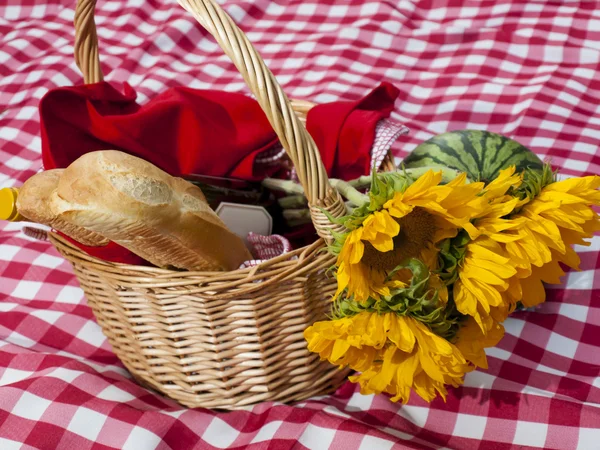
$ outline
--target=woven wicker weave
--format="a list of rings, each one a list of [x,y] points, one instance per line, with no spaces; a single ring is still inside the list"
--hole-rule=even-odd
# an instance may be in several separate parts
[[[290,102],[252,45],[224,11],[211,0],[178,0],[214,37],[234,63],[263,109],[292,161],[310,204],[313,222],[321,238],[312,245],[270,260],[258,266],[226,273],[179,272],[153,268],[109,263],[89,256],[53,233],[48,236],[60,253],[71,262],[90,306],[117,356],[138,381],[189,407],[232,409],[264,401],[291,402],[329,393],[342,383],[347,373],[339,370],[307,350],[302,330],[325,316],[336,282],[325,273],[335,260],[323,250],[331,225],[320,208],[326,208],[334,217],[345,213],[344,203],[338,193],[331,188],[317,148],[302,123],[312,103],[301,101]],[[97,38],[93,17],[95,0],[78,0],[75,18],[76,36],[75,57],[87,83],[102,81]],[[390,167],[392,159],[388,157],[385,166]]]

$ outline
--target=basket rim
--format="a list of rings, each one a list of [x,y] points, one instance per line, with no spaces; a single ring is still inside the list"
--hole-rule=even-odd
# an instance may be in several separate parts
[[[48,234],[48,239],[64,258],[73,263],[72,259],[78,259],[80,264],[86,265],[88,270],[102,273],[102,277],[107,280],[113,279],[120,282],[128,281],[141,287],[185,287],[188,294],[202,294],[215,299],[251,294],[268,288],[277,283],[302,276],[327,259],[333,261],[334,257],[325,251],[325,256],[320,256],[321,251],[327,248],[323,238],[318,238],[314,243],[264,261],[254,266],[221,272],[173,270],[150,266],[142,266],[106,261],[92,256],[51,230]],[[188,289],[191,284],[198,286],[193,289]],[[132,275],[125,274],[132,271]],[[250,286],[240,287],[245,284]]]

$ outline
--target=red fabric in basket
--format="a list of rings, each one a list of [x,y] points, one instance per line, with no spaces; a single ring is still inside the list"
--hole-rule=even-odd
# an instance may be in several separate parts
[[[198,90],[182,87],[170,88],[143,105],[137,103],[135,90],[126,82],[122,93],[107,82],[93,84],[58,88],[49,91],[40,102],[40,113],[43,163],[45,169],[64,168],[80,156],[91,151],[113,149],[124,151],[151,162],[174,176],[193,174],[225,176],[254,181],[273,175],[276,169],[271,167],[269,172],[259,170],[264,166],[253,164],[256,156],[277,144],[278,139],[257,101],[243,94],[212,90]],[[308,130],[315,139],[328,173],[333,176],[351,179],[369,172],[370,154],[377,122],[391,113],[399,91],[389,83],[383,83],[364,98],[353,102],[335,102],[315,106],[309,113],[307,119]]]
[[[307,129],[320,150],[323,161],[330,177],[351,180],[370,173],[371,169],[371,157],[370,152],[375,136],[375,126],[381,119],[389,116],[393,109],[395,101],[399,94],[398,89],[389,83],[383,83],[359,101],[335,102],[319,105],[310,110],[307,116]]]
[[[45,169],[64,168],[80,156],[91,151],[113,149],[124,151],[151,162],[176,177],[191,173],[216,176],[229,176],[249,180],[257,180],[267,175],[255,172],[253,162],[258,154],[276,144],[277,138],[259,104],[247,95],[221,91],[198,90],[182,87],[168,89],[143,106],[137,103],[135,90],[126,83],[122,93],[107,82],[60,88],[48,92],[40,102],[40,114],[42,130],[42,155]]]
[[[244,94],[212,90],[199,90],[182,87],[169,88],[142,106],[137,103],[135,90],[125,82],[122,93],[106,81],[94,84],[52,89],[42,98],[39,108],[40,113],[43,163],[45,169],[64,168],[84,153],[106,149],[122,150],[151,162],[174,176],[193,174],[225,176],[254,181],[275,175],[281,168],[276,165],[255,164],[256,156],[278,144],[278,139],[257,101]],[[350,179],[369,173],[372,147],[377,122],[391,113],[399,91],[389,83],[383,83],[364,98],[353,102],[335,102],[315,106],[307,115],[307,128],[314,137],[329,175]],[[138,265],[141,258],[115,243],[100,247],[91,247],[71,241],[89,254],[107,261]]]

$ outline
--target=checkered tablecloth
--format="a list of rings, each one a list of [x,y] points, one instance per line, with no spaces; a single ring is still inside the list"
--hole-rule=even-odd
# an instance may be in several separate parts
[[[489,370],[467,374],[464,387],[450,390],[448,400],[426,404],[414,395],[408,405],[393,404],[384,396],[363,396],[349,383],[333,395],[290,405],[267,403],[242,411],[227,413],[186,409],[136,385],[111,351],[84,298],[70,265],[48,244],[28,237],[18,224],[0,223],[0,449],[129,449],[296,448],[375,449],[410,448],[497,449],[530,447],[600,449],[600,238],[594,238],[591,247],[578,247],[583,270],[566,274],[563,286],[548,289],[548,302],[534,312],[520,312],[506,322],[506,337],[489,352]],[[593,1],[459,1],[219,0],[256,46],[289,95],[318,102],[358,98],[386,79],[402,91],[392,118],[409,126],[411,133],[400,138],[396,147],[398,158],[432,135],[451,129],[481,128],[510,135],[573,176],[600,173],[600,3]],[[73,59],[73,0],[5,0],[0,3],[0,186],[18,186],[41,168],[38,101],[49,88],[83,83]],[[172,0],[99,0],[96,11],[103,67],[108,82],[128,82],[138,90],[141,102],[174,85],[244,91],[244,82],[210,36]]]

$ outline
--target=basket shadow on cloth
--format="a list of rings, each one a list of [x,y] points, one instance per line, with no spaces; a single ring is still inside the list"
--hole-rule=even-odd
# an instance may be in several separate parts
[[[71,264],[97,320],[117,356],[140,384],[153,389],[186,406],[219,409],[233,409],[266,401],[293,402],[332,392],[344,382],[349,371],[338,369],[307,350],[303,330],[326,315],[336,288],[335,279],[326,273],[336,260],[324,250],[332,225],[323,212],[323,208],[337,218],[345,213],[344,202],[336,191],[331,188],[317,148],[302,123],[312,103],[301,101],[290,102],[252,45],[224,11],[213,0],[180,0],[180,4],[192,14],[213,36],[238,69],[261,106],[291,159],[308,198],[314,225],[320,237],[314,244],[270,260],[257,266],[230,272],[184,272],[106,262],[90,256],[54,233],[49,234],[50,241]],[[87,84],[102,81],[94,16],[95,0],[78,0],[75,18],[76,37],[75,57]],[[385,170],[393,167],[393,158],[390,153],[384,163]]]

